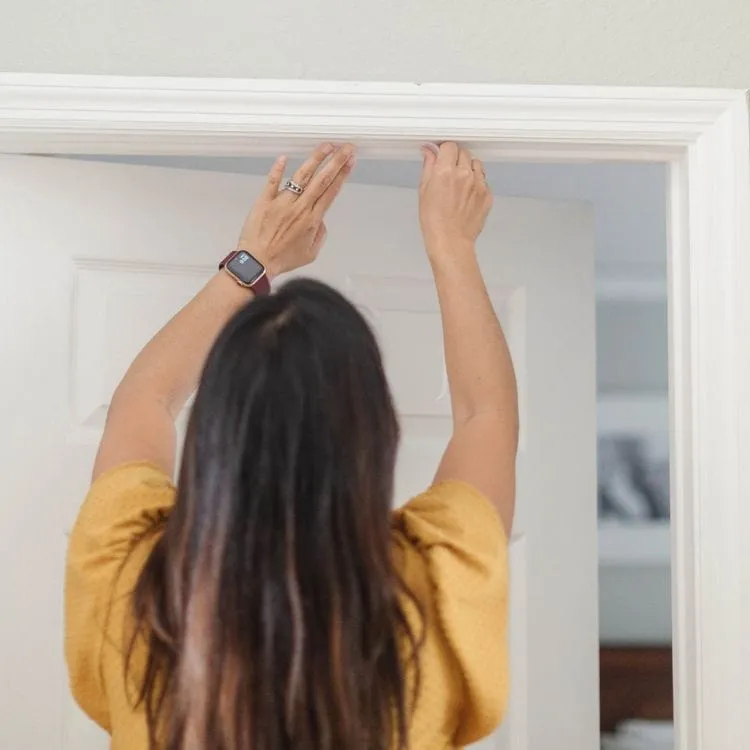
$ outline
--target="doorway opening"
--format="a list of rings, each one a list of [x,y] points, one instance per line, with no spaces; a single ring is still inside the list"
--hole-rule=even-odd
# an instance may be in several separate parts
[[[545,163],[488,162],[487,175],[495,196],[587,204],[592,212],[596,354],[598,573],[600,728],[606,750],[671,750],[673,743],[672,656],[669,502],[669,434],[667,280],[667,166],[656,163]],[[263,177],[271,166],[271,158],[149,155],[136,156],[78,155],[76,160]],[[418,184],[419,164],[413,161],[361,160],[351,180],[355,184],[414,190]],[[545,514],[545,502],[573,505],[581,501],[562,492],[557,497],[536,501],[538,513]],[[495,744],[480,747],[512,747],[512,729],[504,731]]]

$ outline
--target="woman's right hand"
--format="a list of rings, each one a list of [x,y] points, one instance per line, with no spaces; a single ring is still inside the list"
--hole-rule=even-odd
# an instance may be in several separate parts
[[[284,157],[277,159],[270,173],[264,190],[247,217],[241,231],[238,248],[246,250],[263,263],[272,278],[310,263],[317,257],[326,237],[325,216],[351,172],[355,162],[355,147],[349,143],[337,149],[331,144],[321,144],[295,173],[291,179],[304,190],[301,195],[282,189],[286,161]]]
[[[492,205],[492,194],[487,184],[482,163],[479,159],[473,159],[470,152],[454,143],[448,142],[438,146],[423,146],[424,163],[419,192],[419,208],[420,222],[428,254],[433,262],[441,254],[454,254],[474,245],[483,228]]]

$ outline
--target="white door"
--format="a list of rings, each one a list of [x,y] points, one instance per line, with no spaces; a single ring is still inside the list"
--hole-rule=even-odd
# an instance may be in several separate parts
[[[76,708],[68,694],[62,651],[62,584],[66,536],[85,492],[111,392],[138,349],[203,282],[232,243],[263,179],[249,176],[25,157],[1,157],[0,162],[0,597],[0,747],[10,750],[100,750],[107,740]],[[497,201],[480,250],[492,297],[508,333],[519,380],[522,422],[517,514],[512,545],[512,701],[504,727],[481,747],[508,750],[593,750],[597,745],[597,678],[593,237],[590,213],[585,206],[502,198]],[[349,184],[329,219],[329,244],[311,273],[344,289],[368,310],[379,332],[403,424],[404,439],[397,484],[399,502],[428,485],[446,440],[450,425],[437,301],[418,233],[415,191]]]

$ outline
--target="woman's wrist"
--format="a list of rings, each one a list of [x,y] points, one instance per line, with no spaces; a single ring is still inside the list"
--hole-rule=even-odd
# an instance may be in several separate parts
[[[252,244],[240,241],[237,247],[238,251],[243,250],[253,256],[258,262],[262,264],[270,281],[274,280],[285,271],[280,267],[277,259],[266,249],[262,249],[258,247],[253,247]]]
[[[426,246],[427,255],[434,271],[439,272],[445,270],[450,270],[467,261],[476,259],[476,244],[470,240],[450,238],[442,238],[437,240],[427,241]]]
[[[212,300],[215,300],[217,306],[223,306],[232,309],[238,309],[242,307],[255,296],[252,289],[242,286],[224,270],[219,270],[211,279],[205,288],[211,293]]]

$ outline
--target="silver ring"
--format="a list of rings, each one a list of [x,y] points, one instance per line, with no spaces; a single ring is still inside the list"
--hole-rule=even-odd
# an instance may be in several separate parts
[[[290,192],[297,196],[301,196],[305,189],[302,186],[290,179],[287,179],[282,189]]]

